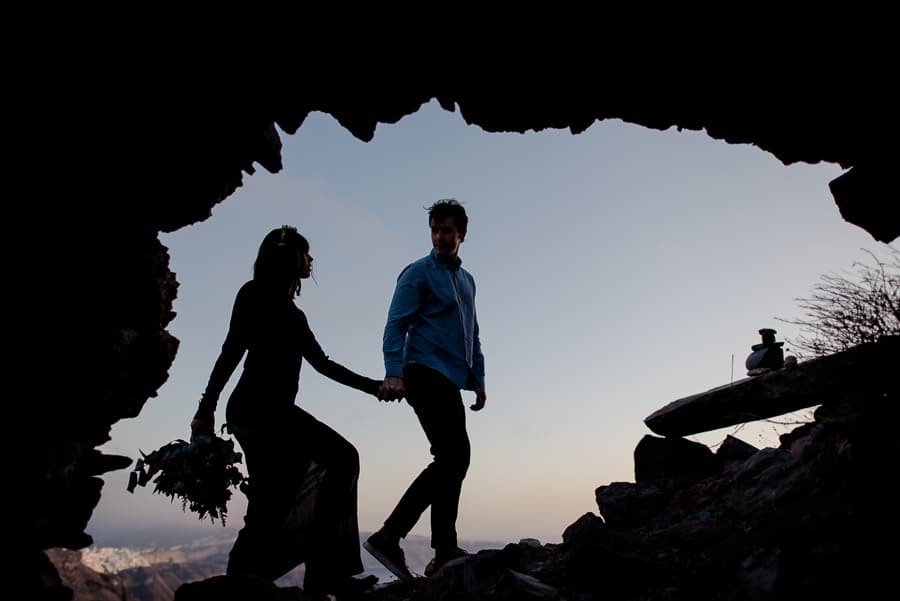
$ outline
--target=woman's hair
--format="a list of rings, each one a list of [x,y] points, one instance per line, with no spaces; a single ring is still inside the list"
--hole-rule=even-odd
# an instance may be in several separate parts
[[[300,275],[298,269],[298,254],[309,253],[309,244],[305,237],[298,233],[297,228],[289,225],[284,225],[269,232],[262,241],[253,269],[253,279],[265,283],[281,286],[296,283],[296,293],[299,294],[300,286]]]

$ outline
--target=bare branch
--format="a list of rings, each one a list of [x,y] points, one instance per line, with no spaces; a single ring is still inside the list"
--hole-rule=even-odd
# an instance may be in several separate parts
[[[852,265],[855,272],[848,274],[824,274],[814,287],[809,297],[796,299],[803,316],[793,319],[775,318],[785,323],[800,326],[800,332],[796,338],[787,341],[798,355],[816,357],[836,353],[863,343],[874,342],[884,336],[900,334],[900,251],[888,246],[889,258],[882,259],[869,249],[862,249],[870,258],[870,262],[855,261]]]

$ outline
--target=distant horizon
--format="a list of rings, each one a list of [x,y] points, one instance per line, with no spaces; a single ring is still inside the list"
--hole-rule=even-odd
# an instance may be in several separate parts
[[[140,549],[163,548],[209,543],[230,540],[237,536],[240,526],[222,526],[218,524],[201,524],[199,519],[196,529],[186,528],[182,525],[160,526],[142,526],[90,529],[86,532],[95,540],[88,548],[121,548]],[[494,538],[460,537],[461,544],[470,543],[481,545],[486,544],[501,544],[516,543],[520,541],[502,541]],[[411,541],[420,541],[429,539],[428,535],[410,534],[406,538]],[[367,537],[370,531],[360,530],[360,537]]]
[[[134,570],[142,570],[136,580],[145,581],[143,570],[169,570],[170,575],[183,580],[201,577],[208,577],[225,572],[233,539],[237,534],[234,528],[224,528],[215,536],[207,536],[187,541],[183,532],[180,540],[169,540],[174,544],[146,546],[144,534],[138,528],[136,541],[120,540],[114,545],[94,544],[80,551],[82,564],[98,572],[108,574],[121,574],[134,585],[136,579],[132,576],[124,576]],[[434,553],[430,546],[430,536],[411,534],[401,543],[405,551],[408,566],[413,574],[423,575],[425,567]],[[396,577],[376,559],[362,548],[362,542],[372,533],[360,532],[360,554],[365,574],[376,575],[382,585],[395,581]],[[501,550],[509,543],[498,541],[483,541],[460,539],[459,545],[474,555],[484,550]],[[276,581],[279,586],[302,586],[306,564],[302,563]],[[171,572],[173,564],[180,566],[176,572]]]

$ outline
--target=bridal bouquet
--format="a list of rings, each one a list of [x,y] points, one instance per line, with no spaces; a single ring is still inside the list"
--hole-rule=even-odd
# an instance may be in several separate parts
[[[177,439],[148,454],[141,452],[142,458],[138,459],[130,475],[127,490],[133,493],[136,486],[145,486],[155,475],[153,492],[164,494],[173,500],[178,496],[182,502],[182,509],[198,513],[201,520],[208,516],[212,522],[219,520],[225,525],[227,505],[232,493],[231,488],[238,488],[246,479],[236,465],[242,461],[242,455],[234,450],[234,441],[220,438],[213,434],[196,436],[189,442]]]

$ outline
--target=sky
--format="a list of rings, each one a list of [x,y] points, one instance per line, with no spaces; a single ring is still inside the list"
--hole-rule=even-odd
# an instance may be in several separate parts
[[[633,450],[649,430],[642,420],[670,402],[746,377],[744,362],[763,327],[775,328],[778,341],[797,336],[796,327],[776,320],[801,316],[796,299],[806,296],[823,273],[844,272],[867,257],[861,249],[886,249],[861,229],[842,220],[827,185],[843,171],[832,163],[784,165],[772,155],[750,145],[729,145],[697,131],[653,130],[615,120],[598,122],[579,135],[563,130],[520,133],[487,133],[433,102],[395,124],[380,125],[371,143],[357,140],[328,114],[312,113],[293,137],[282,132],[284,169],[275,175],[260,168],[205,221],[162,236],[179,284],[170,331],[181,343],[167,381],[137,417],[115,423],[103,452],[136,458],[171,441],[189,438],[189,425],[225,335],[235,293],[252,275],[252,263],[264,234],[283,224],[295,225],[310,240],[315,269],[296,302],[305,312],[320,344],[331,358],[368,377],[383,378],[382,333],[396,277],[404,266],[431,251],[426,206],[441,198],[456,198],[465,205],[471,223],[459,255],[477,282],[476,303],[486,367],[487,406],[480,412],[466,411],[473,458],[464,484],[457,527],[461,539],[515,542],[526,537],[557,544],[566,528],[585,513],[599,513],[593,491],[603,484],[634,481]],[[384,402],[333,382],[304,364],[297,403],[351,441],[360,452],[359,519],[361,532],[377,530],[407,486],[429,460],[428,444],[408,404]],[[221,525],[203,521],[148,487],[126,492],[128,470],[106,474],[103,495],[86,530],[100,547],[120,531],[145,527],[214,535]],[[776,425],[765,423],[688,437],[713,447],[730,433],[758,447],[777,446]],[[240,527],[246,503],[237,491],[229,504],[228,527]],[[237,370],[224,391],[215,417],[223,423],[226,399],[240,375]],[[411,534],[429,535],[427,512]],[[462,393],[467,406],[475,393]]]

